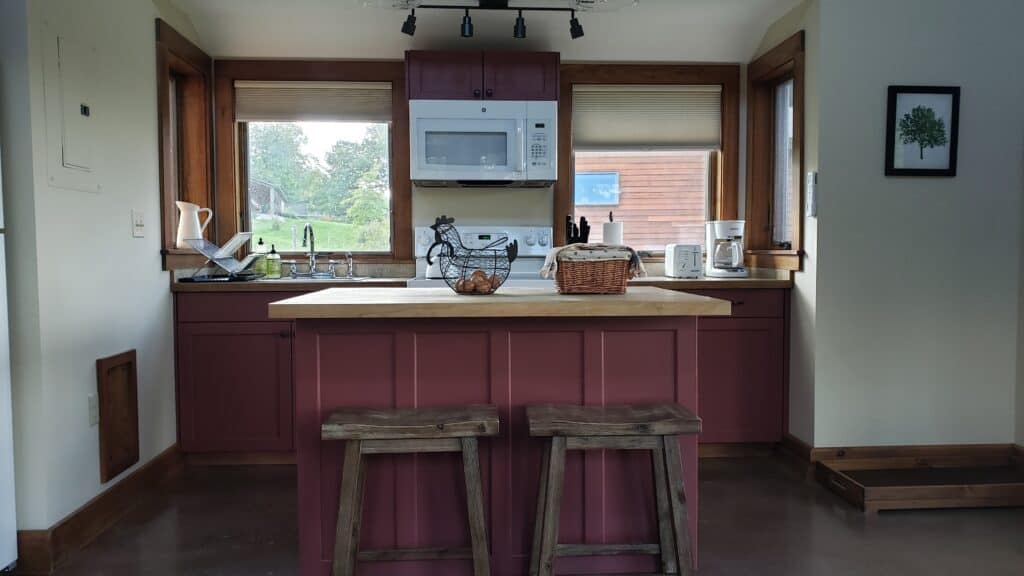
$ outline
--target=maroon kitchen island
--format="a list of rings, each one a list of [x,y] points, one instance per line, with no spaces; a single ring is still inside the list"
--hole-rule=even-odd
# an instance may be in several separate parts
[[[296,320],[294,347],[296,451],[298,471],[299,549],[302,576],[324,576],[330,573],[343,450],[342,442],[321,442],[320,424],[334,408],[343,407],[397,408],[483,404],[497,405],[501,421],[500,436],[480,441],[480,459],[493,575],[520,576],[527,573],[543,442],[527,435],[524,406],[537,403],[596,405],[674,401],[697,412],[697,316],[729,315],[730,302],[652,287],[630,289],[625,295],[560,296],[552,290],[505,288],[491,296],[460,296],[445,288],[399,288],[329,289],[270,304],[270,318]],[[469,542],[461,462],[456,454],[373,456],[368,465],[360,547],[463,547]],[[568,453],[559,540],[563,543],[633,543],[658,541],[649,453],[589,451]],[[555,565],[558,574],[657,572],[656,557],[560,558]],[[437,561],[360,564],[360,575],[470,575],[469,561]],[[697,438],[681,440],[691,535],[697,536]]]

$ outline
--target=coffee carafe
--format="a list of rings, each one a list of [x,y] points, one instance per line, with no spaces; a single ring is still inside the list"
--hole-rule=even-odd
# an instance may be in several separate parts
[[[707,253],[705,268],[705,275],[709,277],[721,277],[726,278],[747,277],[750,273],[744,265],[744,250],[743,239],[745,222],[741,220],[706,221],[706,242],[705,246]]]

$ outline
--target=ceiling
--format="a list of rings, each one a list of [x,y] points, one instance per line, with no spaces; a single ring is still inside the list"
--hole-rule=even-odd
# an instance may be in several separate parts
[[[388,0],[172,0],[194,23],[202,47],[215,57],[330,58],[402,59],[405,49],[511,49],[560,51],[563,61],[632,61],[745,62],[751,59],[769,24],[799,4],[801,0],[640,0],[635,7],[630,0],[611,0],[606,9],[578,14],[587,34],[574,42],[569,37],[568,13],[525,13],[528,39],[512,39],[514,12],[474,12],[475,36],[466,40],[457,35],[462,15],[455,11],[419,10],[416,37],[404,36],[399,30],[408,12],[391,8]],[[566,0],[520,0],[543,5],[566,5]]]

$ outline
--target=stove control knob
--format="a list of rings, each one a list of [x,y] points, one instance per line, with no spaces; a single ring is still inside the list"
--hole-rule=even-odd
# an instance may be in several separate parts
[[[530,234],[526,236],[525,241],[528,246],[532,246],[536,244],[536,239],[534,235]]]
[[[539,238],[539,242],[540,246],[548,246],[550,242],[549,236],[546,234],[541,234]]]

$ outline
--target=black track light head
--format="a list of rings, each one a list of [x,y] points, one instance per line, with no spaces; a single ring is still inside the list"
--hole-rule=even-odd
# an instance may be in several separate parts
[[[522,14],[522,10],[520,10],[516,19],[514,27],[514,38],[519,39],[525,39],[527,36],[525,20]]]
[[[472,21],[467,8],[462,22],[461,29],[461,36],[465,38],[473,37],[474,31]]]
[[[416,22],[415,9],[413,9],[403,24],[401,29],[402,33],[410,36],[414,36],[416,29]]]
[[[584,36],[584,30],[582,26],[576,16],[575,11],[572,11],[571,14],[570,26],[570,30],[571,38],[574,40]]]

